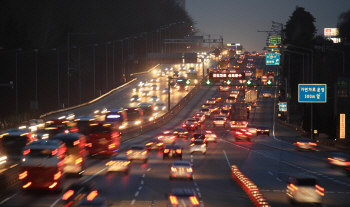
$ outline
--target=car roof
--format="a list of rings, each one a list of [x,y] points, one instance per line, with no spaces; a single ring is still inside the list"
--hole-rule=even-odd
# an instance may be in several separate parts
[[[133,149],[138,148],[145,148],[145,146],[143,145],[133,145],[128,148],[132,149],[133,147]]]
[[[193,189],[189,188],[174,188],[171,190],[171,194],[175,196],[195,196],[195,193]]]
[[[187,131],[187,129],[183,128],[177,128],[173,131]]]
[[[189,161],[174,161],[173,164],[174,166],[174,164],[179,165],[191,165]]]

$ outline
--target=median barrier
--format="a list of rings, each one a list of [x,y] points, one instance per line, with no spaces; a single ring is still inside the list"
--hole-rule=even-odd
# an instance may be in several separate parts
[[[232,165],[231,168],[231,174],[233,178],[238,184],[247,194],[254,205],[258,207],[270,207],[269,203],[268,202],[264,196],[259,190],[257,186],[247,177],[240,171],[236,165]]]
[[[151,72],[151,70],[152,70],[159,66],[161,64],[157,64],[157,65],[147,71],[141,72],[130,74],[130,76],[138,75],[143,74],[145,74]]]

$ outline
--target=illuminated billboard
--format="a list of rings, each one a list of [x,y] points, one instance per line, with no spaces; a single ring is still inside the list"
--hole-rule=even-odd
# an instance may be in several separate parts
[[[339,31],[338,28],[324,28],[324,36],[337,36],[339,35]]]

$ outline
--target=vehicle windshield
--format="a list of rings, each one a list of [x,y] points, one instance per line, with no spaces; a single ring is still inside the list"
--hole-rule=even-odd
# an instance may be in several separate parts
[[[90,127],[90,133],[111,133],[111,129],[110,126],[104,126],[101,124],[97,124],[99,125],[91,126]]]
[[[316,179],[308,178],[299,178],[297,181],[297,185],[302,186],[315,186],[317,183]]]

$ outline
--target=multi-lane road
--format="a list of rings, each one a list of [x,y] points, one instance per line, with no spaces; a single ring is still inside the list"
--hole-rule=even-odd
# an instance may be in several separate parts
[[[286,180],[288,175],[292,173],[309,173],[319,178],[325,190],[323,206],[350,206],[350,202],[346,198],[350,193],[350,179],[337,170],[328,168],[324,159],[327,155],[327,147],[318,147],[316,152],[297,152],[293,144],[298,136],[298,132],[279,124],[277,120],[278,106],[278,87],[258,87],[259,97],[257,105],[251,112],[249,122],[251,124],[268,126],[271,130],[270,137],[264,136],[253,137],[253,142],[236,141],[231,131],[227,128],[213,127],[212,122],[216,115],[212,115],[199,130],[212,130],[218,135],[218,143],[209,143],[207,154],[189,154],[189,147],[190,141],[185,139],[178,139],[177,144],[183,147],[183,160],[188,160],[193,164],[194,180],[169,180],[169,165],[174,160],[163,160],[161,151],[149,151],[149,161],[145,163],[133,162],[129,175],[107,174],[105,168],[106,160],[89,160],[89,167],[84,175],[95,182],[99,190],[99,195],[106,198],[112,206],[150,206],[166,206],[166,199],[164,194],[169,192],[173,187],[188,187],[194,189],[202,206],[254,206],[245,193],[232,178],[230,173],[231,165],[237,165],[239,169],[257,185],[272,206],[288,206],[286,191]],[[121,147],[121,155],[125,154],[126,149],[133,144],[143,144],[149,139],[155,137],[164,130],[180,127],[183,122],[201,108],[202,104],[215,93],[221,95],[224,101],[228,93],[218,91],[218,86],[204,86],[178,115],[173,118],[171,122],[158,129],[122,143]],[[0,206],[62,206],[60,199],[61,195],[49,193],[31,194],[18,190],[9,195],[5,200],[0,201]],[[138,81],[116,93],[102,100],[99,106],[105,106],[109,108],[121,107],[129,103],[131,95],[130,89],[141,81],[152,78],[153,74],[138,75]],[[263,58],[254,57],[254,68],[262,68],[266,71],[273,70],[277,75],[277,67],[266,67]],[[95,106],[91,104],[90,108],[73,110],[76,115],[91,114]],[[261,98],[262,91],[271,91],[272,98]],[[174,96],[174,103],[185,95],[180,93]],[[67,181],[67,185],[79,178],[71,178]],[[243,70],[246,63],[246,59],[239,70]],[[165,87],[165,82],[160,82],[160,88]],[[163,103],[167,100],[164,94]]]

